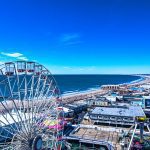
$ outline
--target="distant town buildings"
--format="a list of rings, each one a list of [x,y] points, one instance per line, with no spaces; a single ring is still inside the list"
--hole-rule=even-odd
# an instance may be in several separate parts
[[[140,82],[136,82],[131,84],[111,85],[104,85],[97,91],[79,95],[74,96],[66,98],[66,102],[70,102],[72,104],[64,104],[66,108],[73,112],[74,116],[78,116],[80,119],[80,124],[77,124],[74,128],[72,132],[65,137],[69,141],[79,142],[79,149],[84,145],[88,145],[93,147],[91,148],[101,148],[105,150],[130,150],[129,146],[134,149],[137,148],[140,150],[144,147],[150,148],[150,144],[142,144],[143,137],[149,138],[147,136],[150,132],[149,126],[150,110],[150,77],[146,77],[145,80],[141,80]],[[144,127],[148,127],[146,131],[144,131]],[[134,135],[136,131],[136,136]]]

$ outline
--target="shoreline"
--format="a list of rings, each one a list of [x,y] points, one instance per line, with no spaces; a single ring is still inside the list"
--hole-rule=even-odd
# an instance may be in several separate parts
[[[86,89],[88,90],[84,90],[78,91],[79,90],[71,91],[67,91],[61,95],[63,96],[61,97],[66,97],[74,95],[83,94],[95,91],[100,90],[103,85],[102,85],[98,87],[93,87]],[[120,86],[125,85],[129,85],[135,83],[137,83],[146,79],[143,78],[146,78],[141,75],[130,75],[133,76],[137,76],[141,78],[134,80],[130,82],[123,83],[119,84],[111,84],[114,85],[122,85]]]
[[[75,101],[84,100],[82,99],[90,98],[96,95],[104,95],[108,93],[110,91],[106,90],[101,89],[102,84],[99,88],[95,88],[94,90],[94,88],[91,90],[87,90],[83,91],[75,92],[64,94],[62,96],[63,103],[71,103]],[[135,80],[128,83],[119,84],[115,84],[115,85],[124,86],[122,87],[126,86],[130,87],[131,86],[135,86],[145,84],[149,82],[150,82],[150,76],[142,75],[136,75],[140,77],[140,79]]]

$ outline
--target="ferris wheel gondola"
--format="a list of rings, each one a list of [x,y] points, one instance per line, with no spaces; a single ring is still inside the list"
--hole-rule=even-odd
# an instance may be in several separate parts
[[[60,91],[53,76],[51,74],[44,66],[34,62],[19,61],[15,62],[9,62],[4,64],[0,66],[0,149],[7,150],[41,150],[46,148],[56,150],[61,148],[63,131],[63,117],[60,119],[59,115],[63,110],[58,109],[61,105]]]

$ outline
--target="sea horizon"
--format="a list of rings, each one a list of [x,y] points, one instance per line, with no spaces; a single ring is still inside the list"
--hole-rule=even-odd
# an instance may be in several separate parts
[[[54,75],[136,75],[134,76],[139,75],[150,75],[148,74],[141,73],[137,74],[121,74],[123,73],[118,74],[117,72],[117,74],[111,73],[113,74],[109,73],[103,73],[105,74],[99,73],[92,73],[94,74],[90,73],[88,74],[87,72],[86,74],[80,73],[82,74],[79,73],[75,74],[69,73],[65,74],[64,72],[64,74],[60,73],[59,74],[50,72]]]
[[[59,87],[62,94],[63,95],[65,95],[77,93],[82,93],[99,89],[103,85],[114,84],[118,85],[119,84],[127,84],[140,81],[144,79],[139,75],[130,75],[106,74],[58,74],[60,75],[56,74],[54,76],[57,82],[58,86]]]

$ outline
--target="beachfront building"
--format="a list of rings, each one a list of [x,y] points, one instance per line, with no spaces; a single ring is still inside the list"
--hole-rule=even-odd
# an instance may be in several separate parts
[[[123,97],[123,101],[128,103],[134,106],[142,106],[140,107],[145,108],[145,100],[143,96],[139,95],[124,95]]]
[[[116,102],[116,100],[117,96],[113,95],[108,95],[110,96],[106,96],[106,99],[110,101],[111,102]]]
[[[82,112],[82,111],[86,111],[87,109],[87,104],[82,103],[84,104],[80,103],[74,103],[72,104],[66,104],[65,107],[74,111],[75,116],[76,115]]]
[[[145,89],[145,92],[146,90],[149,94],[150,92],[150,83],[146,83],[148,84],[144,84],[139,87],[141,87]]]
[[[129,90],[125,88],[126,89],[123,88],[121,89],[120,89],[117,91],[119,95],[126,95],[131,94],[131,90],[130,92]]]
[[[100,87],[104,90],[108,90],[112,91],[119,90],[120,86],[121,85],[103,85]]]
[[[150,96],[146,96],[144,97],[145,103],[145,109],[149,109],[150,107]]]
[[[94,106],[94,107],[97,106],[108,106],[110,102],[110,101],[105,98],[107,97],[101,97],[94,99],[90,99],[86,100],[86,102],[89,107]]]
[[[130,104],[134,106],[142,106],[140,107],[145,108],[145,106],[144,99],[131,99]]]
[[[135,93],[138,92],[144,92],[146,90],[142,87],[133,87],[135,86],[131,87],[128,89],[134,93],[135,91]]]
[[[112,93],[110,94],[105,96],[106,99],[112,103],[115,103],[118,99],[122,99],[122,96],[121,96],[116,93]]]
[[[74,111],[71,109],[64,107],[58,107],[61,108],[63,110],[59,115],[61,116],[59,117],[63,117],[67,120],[68,119],[70,119],[74,117]]]
[[[149,117],[150,119],[150,96],[144,96],[143,99],[144,97],[145,108],[144,106],[144,111],[148,119]]]
[[[139,117],[144,117],[145,115],[145,114],[141,107],[139,106],[131,106],[127,107],[96,107],[93,111],[89,113],[89,118],[90,118],[92,123],[95,124],[103,124],[114,125],[118,126],[116,125],[121,125],[125,126],[125,125],[129,126],[134,124],[135,120],[135,118],[141,116]]]

